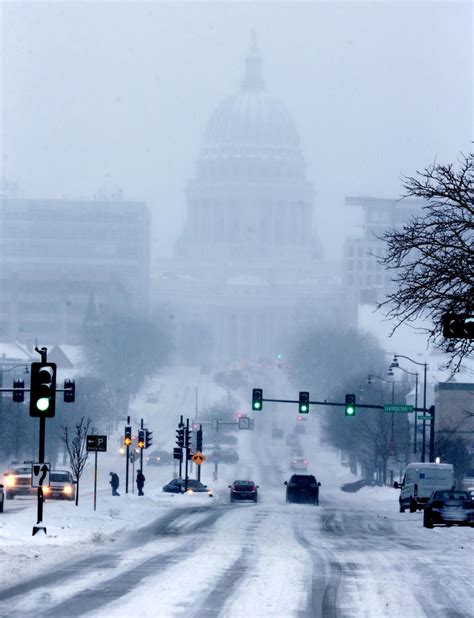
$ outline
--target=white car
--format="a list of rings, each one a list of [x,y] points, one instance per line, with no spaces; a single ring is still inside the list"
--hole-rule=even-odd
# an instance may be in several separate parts
[[[57,499],[74,500],[76,489],[71,473],[66,470],[51,470],[50,475],[50,485],[43,487],[43,495],[45,499]]]
[[[295,457],[290,460],[290,469],[293,471],[307,471],[308,463],[308,461],[303,457]]]

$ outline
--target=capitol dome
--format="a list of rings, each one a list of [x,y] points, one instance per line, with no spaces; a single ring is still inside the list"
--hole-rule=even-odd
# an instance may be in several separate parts
[[[240,92],[223,100],[212,115],[205,131],[204,142],[198,162],[198,176],[202,178],[233,177],[241,178],[249,175],[254,179],[303,178],[305,174],[305,164],[300,149],[298,133],[291,116],[283,102],[267,93],[262,75],[262,61],[254,40],[246,60],[246,69]]]

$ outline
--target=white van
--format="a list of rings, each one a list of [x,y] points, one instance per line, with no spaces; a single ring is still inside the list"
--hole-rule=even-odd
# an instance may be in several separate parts
[[[403,513],[407,508],[412,512],[422,509],[430,497],[433,491],[440,489],[447,489],[449,490],[455,488],[453,464],[422,463],[412,463],[407,466],[403,480],[401,484],[395,482],[394,487],[401,490],[399,500],[400,512]]]

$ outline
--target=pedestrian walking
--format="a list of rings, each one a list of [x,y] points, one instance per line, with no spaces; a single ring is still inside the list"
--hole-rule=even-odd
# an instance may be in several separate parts
[[[142,472],[142,470],[138,470],[137,475],[136,484],[137,482],[138,494],[139,496],[143,496],[144,494],[143,490],[145,481],[145,477]]]
[[[111,478],[110,483],[112,490],[112,496],[120,496],[120,495],[117,490],[118,490],[119,484],[119,478],[117,474],[113,472],[108,473],[110,474]]]

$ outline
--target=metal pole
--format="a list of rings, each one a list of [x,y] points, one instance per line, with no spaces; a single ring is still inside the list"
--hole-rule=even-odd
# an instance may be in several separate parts
[[[198,386],[196,386],[195,393],[195,420],[199,419],[198,418]]]
[[[394,438],[394,414],[392,411],[391,428],[391,438],[392,444],[393,446]],[[394,390],[395,383],[393,379],[392,381],[392,399],[391,403],[394,404],[395,397]]]
[[[434,458],[435,436],[435,405],[431,406],[430,407],[431,420],[430,423],[430,443],[429,460],[432,464],[434,462]]]
[[[126,475],[125,490],[126,494],[128,494],[129,480],[129,446],[127,443],[126,448]],[[130,426],[130,416],[127,416],[127,426]]]
[[[94,475],[94,511],[96,511],[97,488],[97,468],[98,460],[97,451],[95,451],[95,456]]]
[[[415,410],[414,421],[414,454],[418,453],[417,452],[417,414],[418,414]],[[419,407],[418,406],[418,372],[416,373],[415,382],[415,408]]]
[[[135,480],[134,482],[135,476],[135,458],[136,454],[134,450],[132,453],[132,492],[134,495]]]
[[[182,455],[181,458],[179,461],[179,479],[182,479]],[[183,419],[183,415],[180,416],[179,428],[183,427],[184,425]],[[181,451],[181,456],[182,454],[182,449]]]
[[[45,453],[45,417],[40,417],[39,432],[39,454],[38,461],[40,464],[44,463]],[[37,495],[37,525],[41,524],[43,520],[43,505],[44,499],[42,486],[39,485]],[[40,529],[34,526],[33,531],[33,535]],[[44,529],[46,533],[46,529],[44,528]]]
[[[421,462],[425,462],[426,457],[425,453],[426,449],[426,421],[427,420],[423,419],[422,430],[422,453]],[[424,380],[423,399],[424,417],[426,414],[426,400],[427,382],[426,384],[427,376],[427,363],[424,363]]]
[[[143,474],[143,448],[141,448],[140,451],[140,470]],[[141,429],[143,430],[144,428],[143,419],[141,419]]]
[[[185,492],[187,491],[188,487],[188,455],[189,451],[185,443]],[[188,437],[189,433],[189,418],[187,418],[186,423],[186,438]]]

